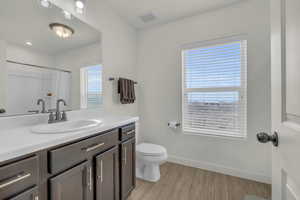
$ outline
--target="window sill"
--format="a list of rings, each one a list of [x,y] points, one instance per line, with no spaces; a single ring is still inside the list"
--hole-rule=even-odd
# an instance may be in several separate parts
[[[211,131],[205,132],[207,131],[203,131],[199,132],[190,130],[185,130],[183,129],[182,131],[184,135],[196,136],[205,137],[216,138],[221,139],[234,140],[241,141],[245,141],[247,140],[247,136],[240,136],[230,135],[226,135],[217,132],[213,133]]]

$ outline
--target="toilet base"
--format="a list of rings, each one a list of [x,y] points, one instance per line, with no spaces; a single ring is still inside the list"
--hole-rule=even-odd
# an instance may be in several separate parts
[[[146,164],[142,166],[141,165],[137,167],[136,173],[136,177],[143,180],[151,182],[155,182],[159,181],[160,177],[160,165],[158,164]]]

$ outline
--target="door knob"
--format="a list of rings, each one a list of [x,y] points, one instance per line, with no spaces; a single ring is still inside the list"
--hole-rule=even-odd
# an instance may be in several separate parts
[[[268,133],[260,132],[262,133],[259,133],[257,134],[257,138],[260,143],[265,143],[272,142],[275,147],[278,147],[279,143],[279,139],[277,131],[276,133],[275,131],[273,135],[266,134]]]

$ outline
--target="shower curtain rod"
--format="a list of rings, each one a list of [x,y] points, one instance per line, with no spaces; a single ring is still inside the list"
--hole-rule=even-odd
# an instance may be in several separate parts
[[[10,60],[6,60],[6,62],[16,64],[23,65],[27,66],[34,67],[38,68],[51,70],[64,72],[71,73],[71,71],[61,69],[57,68],[55,68],[44,66],[35,65],[26,63],[18,62]]]

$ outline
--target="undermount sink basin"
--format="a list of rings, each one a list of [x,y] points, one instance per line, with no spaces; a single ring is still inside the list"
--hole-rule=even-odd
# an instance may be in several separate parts
[[[31,131],[34,133],[48,134],[65,133],[71,132],[80,131],[91,129],[102,124],[102,121],[98,120],[77,120],[75,121],[70,121],[55,123],[51,124],[47,124],[39,125],[32,127]]]

